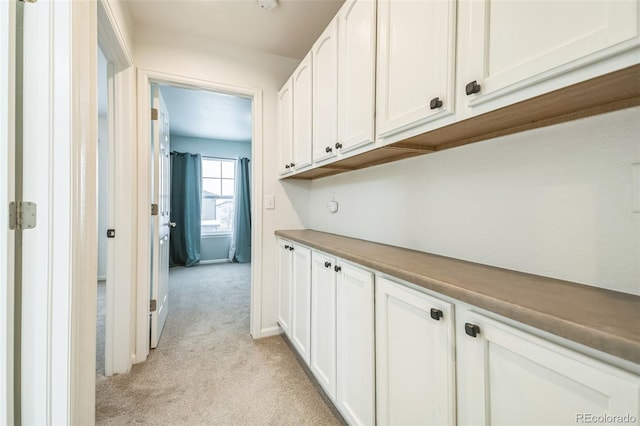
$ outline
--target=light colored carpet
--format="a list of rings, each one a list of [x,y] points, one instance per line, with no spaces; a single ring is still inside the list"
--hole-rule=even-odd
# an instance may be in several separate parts
[[[107,378],[98,374],[96,388],[96,423],[100,425],[147,424],[163,424],[167,425],[194,424],[274,424],[341,424],[305,373],[280,335],[254,341],[249,334],[250,264],[217,264],[171,269],[169,314],[158,348],[152,351],[147,361],[134,366],[131,373]]]

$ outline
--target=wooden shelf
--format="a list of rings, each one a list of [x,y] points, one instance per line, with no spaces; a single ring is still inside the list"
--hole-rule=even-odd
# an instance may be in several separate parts
[[[414,137],[382,147],[376,148],[348,158],[324,165],[285,178],[288,179],[315,179],[426,154],[524,131],[543,127],[640,105],[640,64],[630,67],[545,94],[471,118],[448,125]]]

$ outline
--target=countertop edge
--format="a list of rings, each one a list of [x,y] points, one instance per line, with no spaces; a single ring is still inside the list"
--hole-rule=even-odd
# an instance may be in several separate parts
[[[291,234],[312,230],[276,230],[275,235],[339,257],[343,259],[400,279],[441,294],[521,323],[634,363],[640,364],[640,341],[635,341],[591,327],[529,308],[524,307],[493,297],[477,292],[462,288],[456,285],[389,265],[377,259],[361,256],[320,243],[311,239]],[[352,240],[356,239],[335,234],[321,233],[330,236]],[[368,244],[387,245],[364,240],[358,240]],[[413,249],[394,248],[420,253]]]

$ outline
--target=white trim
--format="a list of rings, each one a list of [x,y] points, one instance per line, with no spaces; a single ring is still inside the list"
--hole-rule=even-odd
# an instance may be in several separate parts
[[[276,325],[276,326],[260,329],[260,338],[270,337],[273,336],[278,335],[283,333],[283,331],[280,327],[280,326]]]
[[[0,177],[0,207],[0,280],[7,284],[0,286],[0,424],[14,424],[13,405],[13,371],[14,285],[14,231],[9,231],[7,211],[4,207],[14,198],[15,170],[14,165],[14,105],[10,103],[8,99],[15,99],[14,89],[15,43],[14,37],[15,31],[15,1],[1,1],[0,6],[0,170],[2,170]]]
[[[226,259],[217,259],[200,261],[199,264],[200,265],[216,264],[231,263],[228,259],[224,258]]]
[[[149,163],[150,159],[149,138],[149,127],[143,124],[150,122],[150,82],[167,84],[180,87],[213,91],[252,98],[252,183],[251,187],[252,209],[252,256],[251,279],[251,308],[250,333],[254,338],[263,337],[263,332],[261,328],[262,298],[262,210],[263,162],[263,109],[262,90],[257,88],[236,86],[223,83],[170,74],[146,69],[138,69],[138,198],[138,291],[136,341],[136,361],[141,362],[146,359],[149,349],[149,331],[148,324],[150,284],[149,274],[150,262],[149,250],[151,237],[150,233],[149,214],[151,196],[149,183],[150,173]]]

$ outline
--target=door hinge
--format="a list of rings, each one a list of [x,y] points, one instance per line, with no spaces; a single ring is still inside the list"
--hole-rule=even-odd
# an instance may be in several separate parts
[[[150,312],[155,312],[157,307],[157,301],[155,299],[151,299],[153,300],[150,300]]]
[[[158,215],[159,209],[158,204],[154,204],[156,203],[152,204],[151,205],[151,215],[156,216]]]
[[[9,229],[14,230],[22,230],[36,228],[37,208],[36,203],[32,202],[25,202],[19,201],[17,202],[10,202],[9,207]]]
[[[152,108],[151,111],[151,120],[158,120],[158,109],[154,108]]]

